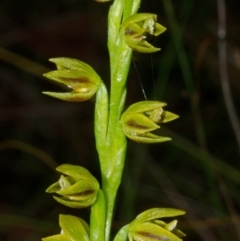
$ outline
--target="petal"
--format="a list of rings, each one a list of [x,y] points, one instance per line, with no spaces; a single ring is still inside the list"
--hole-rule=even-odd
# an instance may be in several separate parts
[[[63,197],[59,197],[53,196],[54,199],[58,202],[68,207],[75,208],[83,208],[88,207],[93,204],[96,199],[96,195],[94,198],[79,202],[80,201],[74,201],[67,199]]]
[[[89,65],[79,60],[75,59],[68,58],[64,57],[60,57],[58,58],[53,58],[49,59],[49,61],[54,63],[58,66],[60,66],[64,69],[77,70],[79,70],[87,72],[91,72],[95,73],[95,70]]]
[[[157,109],[161,108],[168,105],[164,102],[156,101],[142,101],[131,105],[125,112],[126,113],[141,113],[149,111],[156,109]]]
[[[75,178],[79,178],[84,176],[85,177],[89,177],[90,180],[93,177],[91,173],[85,168],[77,165],[67,164],[62,164],[56,168],[57,171],[64,174]]]
[[[169,141],[172,139],[168,137],[166,137],[158,136],[151,133],[145,133],[144,135],[140,136],[127,135],[128,138],[136,142],[141,143],[149,143],[147,144],[155,143],[159,143]]]
[[[176,119],[180,117],[179,116],[173,113],[167,111],[163,111],[163,113],[162,113],[160,121],[157,123],[165,123]]]
[[[94,91],[89,91],[86,93],[70,92],[62,93],[54,92],[50,92],[44,91],[46,92],[42,92],[43,94],[59,99],[66,101],[73,102],[82,102],[87,100],[91,98],[96,92]]]

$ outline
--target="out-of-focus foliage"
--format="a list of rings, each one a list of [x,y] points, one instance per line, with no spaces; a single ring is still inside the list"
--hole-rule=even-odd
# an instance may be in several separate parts
[[[186,240],[203,241],[227,241],[240,239],[239,228],[240,196],[239,192],[240,178],[239,152],[234,132],[230,123],[222,94],[219,77],[217,43],[217,2],[206,0],[161,1],[144,0],[139,12],[155,12],[158,16],[158,22],[168,29],[158,38],[149,37],[148,42],[157,47],[161,47],[161,51],[151,55],[134,54],[134,59],[147,98],[167,102],[169,111],[178,114],[180,118],[161,127],[157,134],[171,137],[173,141],[150,146],[129,142],[126,166],[117,206],[113,228],[115,233],[125,224],[129,223],[137,214],[151,207],[173,207],[186,210],[187,214],[181,218],[179,227],[187,236]],[[42,74],[54,69],[54,65],[47,61],[53,56],[80,59],[92,66],[107,84],[109,79],[108,59],[106,46],[107,12],[111,2],[103,4],[87,0],[28,0],[20,2],[14,0],[1,2],[0,15],[0,108],[0,241],[36,240],[60,232],[57,223],[59,213],[71,213],[70,209],[54,202],[51,196],[46,194],[45,189],[59,177],[54,170],[55,166],[66,162],[85,167],[95,176],[99,178],[99,169],[93,134],[93,112],[94,102],[80,103],[67,103],[41,95],[44,90],[64,92],[68,91],[43,78]],[[237,107],[240,103],[240,86],[239,82],[240,70],[239,1],[226,1],[227,20],[228,60],[229,77],[234,101]],[[133,103],[144,100],[140,85],[133,65],[129,76],[126,108]],[[88,210],[80,211],[84,220]]]

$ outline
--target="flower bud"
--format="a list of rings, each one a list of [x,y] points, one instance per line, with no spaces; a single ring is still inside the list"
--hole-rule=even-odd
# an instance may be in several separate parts
[[[182,241],[181,237],[183,237],[186,235],[181,231],[177,229],[176,230],[177,220],[172,221],[168,224],[160,220],[156,220],[159,218],[170,217],[181,215],[183,215],[185,212],[181,210],[165,208],[155,208],[146,211],[136,217],[136,218],[133,222],[129,224],[128,231],[128,235],[130,240],[137,241],[157,241],[161,240],[172,241]]]
[[[160,48],[157,48],[153,46],[145,40],[147,34],[157,36],[164,32],[167,29],[155,21],[157,21],[157,16],[156,14],[146,13],[139,13],[130,16],[127,18],[125,20],[122,24],[122,28],[124,33],[126,43],[129,47],[138,52],[147,53],[152,53],[160,50]]]
[[[48,237],[42,239],[42,241],[89,241],[89,228],[87,223],[82,219],[74,216],[68,215],[60,215],[59,218],[59,222],[61,229],[61,233],[59,234]]]
[[[73,102],[81,102],[90,99],[96,92],[101,82],[102,82],[100,78],[97,74],[90,66],[83,62],[75,59],[65,58],[54,58],[49,60],[57,65],[58,70],[57,70],[44,74],[44,76],[59,83],[63,84],[72,89],[72,91],[64,93],[52,92],[44,92],[42,93],[62,100]]]
[[[179,117],[176,114],[163,110],[163,107],[167,105],[166,103],[157,101],[143,101],[132,105],[123,113],[121,119],[123,131],[128,138],[132,140],[137,142],[148,143],[157,143],[167,141],[172,139],[167,137],[158,136],[149,132],[153,131],[161,127],[156,123],[163,123],[171,121]]]
[[[55,193],[61,196],[54,196],[54,199],[60,203],[69,207],[76,208],[81,208],[89,206],[94,203],[96,199],[97,193],[99,189],[99,183],[85,168],[78,166],[68,164],[64,164],[59,166],[56,170],[61,173],[66,174],[60,177],[59,181],[51,185],[45,192],[51,193]]]

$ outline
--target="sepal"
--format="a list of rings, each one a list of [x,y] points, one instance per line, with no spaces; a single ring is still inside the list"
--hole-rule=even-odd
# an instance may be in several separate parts
[[[138,52],[147,53],[152,53],[160,50],[160,48],[157,48],[153,46],[148,42],[145,40],[147,34],[157,36],[164,32],[166,28],[155,21],[157,21],[157,16],[156,14],[146,13],[139,13],[130,16],[122,23],[122,27],[126,43],[129,47]]]
[[[61,233],[56,235],[51,236],[44,238],[42,238],[42,241],[89,241],[89,227],[87,223],[82,219],[74,216],[68,215],[60,215],[59,218],[59,224],[61,228]]]
[[[157,123],[165,123],[173,120],[179,117],[176,115],[163,109],[167,104],[163,102],[155,101],[142,101],[132,105],[122,114],[121,119],[123,131],[128,138],[132,140],[137,142],[148,143],[158,143],[167,141],[172,139],[167,137],[158,136],[150,132],[153,131],[161,127]]]
[[[60,203],[69,207],[76,208],[80,208],[87,207],[94,203],[99,189],[99,184],[97,180],[85,168],[78,166],[68,164],[64,164],[59,166],[56,170],[61,173],[66,175],[61,175],[60,179],[55,183],[50,186],[45,192],[51,193],[55,193],[60,196],[54,196],[54,199]]]
[[[100,78],[93,68],[85,63],[81,61],[75,59],[65,58],[54,58],[49,60],[56,64],[58,70],[52,71],[43,75],[48,78],[64,85],[73,90],[65,93],[52,92],[48,92],[46,90],[43,94],[63,100],[73,102],[80,102],[85,101],[91,98],[97,91],[101,82],[102,82]]]

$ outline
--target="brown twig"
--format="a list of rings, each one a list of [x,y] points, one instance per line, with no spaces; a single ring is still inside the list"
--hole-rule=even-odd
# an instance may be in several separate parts
[[[219,68],[220,78],[222,89],[224,99],[228,114],[238,143],[239,150],[240,152],[240,128],[239,121],[235,108],[232,98],[229,81],[227,66],[227,61],[226,40],[226,23],[225,4],[225,0],[218,0],[218,41],[219,63]]]

